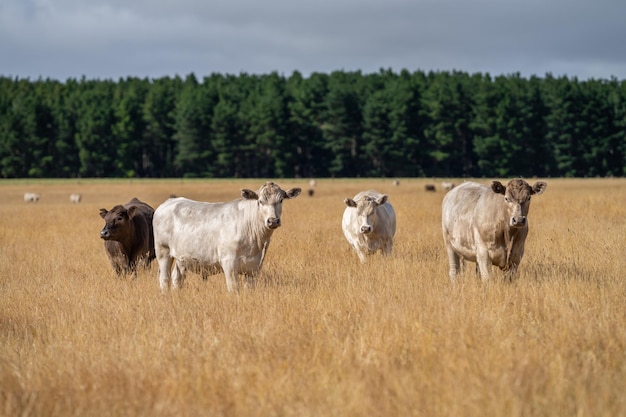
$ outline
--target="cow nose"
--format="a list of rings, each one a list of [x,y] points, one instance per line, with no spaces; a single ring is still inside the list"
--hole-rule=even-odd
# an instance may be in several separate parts
[[[280,218],[268,218],[267,221],[267,226],[272,229],[274,229],[280,226],[281,225],[281,221]]]
[[[512,226],[517,227],[522,227],[526,225],[526,217],[524,216],[520,216],[518,217],[513,217],[511,222]]]
[[[105,229],[103,229],[100,233],[100,237],[104,239],[108,238],[109,236],[109,231]]]
[[[367,234],[371,232],[372,231],[372,227],[368,225],[364,225],[366,226],[361,226],[361,232],[365,234]]]

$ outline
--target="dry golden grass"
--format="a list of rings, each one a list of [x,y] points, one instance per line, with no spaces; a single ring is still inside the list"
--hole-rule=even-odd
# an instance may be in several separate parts
[[[229,294],[222,274],[205,281],[191,273],[182,290],[160,294],[155,264],[135,280],[114,277],[98,234],[104,223],[97,212],[136,196],[155,207],[172,193],[211,202],[237,199],[240,188],[258,189],[263,180],[215,181],[8,181],[0,184],[0,414],[8,416],[387,416],[623,416],[626,409],[626,179],[549,180],[546,193],[532,200],[530,231],[518,279],[510,283],[498,279],[482,284],[473,271],[464,273],[456,285],[450,285],[440,227],[440,208],[443,192],[425,193],[423,179],[403,179],[397,188],[388,180],[319,180],[313,199],[304,194],[283,206],[283,226],[274,235],[257,288]],[[342,199],[370,187],[388,193],[399,217],[393,257],[374,257],[362,266],[341,234]],[[41,202],[26,205],[21,198],[25,190],[42,193]],[[281,187],[308,186],[305,180],[279,180]],[[83,193],[83,203],[71,206],[68,199],[71,192]]]

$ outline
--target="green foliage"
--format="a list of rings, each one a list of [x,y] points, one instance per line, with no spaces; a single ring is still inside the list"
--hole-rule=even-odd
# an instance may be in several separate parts
[[[382,70],[376,73],[334,71],[330,74],[314,73],[307,77],[297,72],[288,77],[275,73],[264,75],[212,75],[199,80],[194,76],[155,79],[79,80],[56,81],[0,78],[0,178],[43,177],[400,177],[423,176],[459,177],[564,176],[626,176],[626,82],[614,79],[582,81],[549,75],[527,79],[515,74],[493,78],[486,74]]]

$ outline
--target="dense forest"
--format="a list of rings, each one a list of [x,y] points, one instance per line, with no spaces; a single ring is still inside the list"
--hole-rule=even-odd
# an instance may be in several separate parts
[[[493,77],[487,74],[382,70],[377,73],[346,72],[314,73],[306,78],[296,71],[287,77],[276,73],[261,75],[211,75],[199,80],[194,74],[154,79],[131,78],[112,80],[69,79],[65,81],[0,77],[0,178],[151,177],[487,177],[535,176],[544,177],[620,176],[626,175],[626,80],[580,80],[573,78],[547,76],[524,78],[516,74]]]

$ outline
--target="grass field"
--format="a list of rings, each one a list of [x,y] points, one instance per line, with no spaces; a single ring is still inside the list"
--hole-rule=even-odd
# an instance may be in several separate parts
[[[454,286],[450,282],[440,226],[442,191],[424,192],[425,179],[401,179],[399,187],[383,179],[318,180],[314,198],[306,195],[306,180],[278,180],[283,189],[300,185],[305,193],[283,205],[283,226],[275,232],[257,287],[228,294],[223,273],[204,280],[190,273],[183,289],[162,294],[158,286],[156,261],[135,280],[115,278],[98,235],[104,223],[97,212],[137,197],[156,207],[172,193],[209,202],[238,199],[241,188],[258,189],[264,180],[130,180],[0,181],[0,414],[4,416],[291,416],[626,416],[626,179],[547,179],[547,192],[533,199],[529,217],[530,230],[518,277],[511,283],[498,278],[483,284],[469,267]],[[369,187],[388,194],[399,220],[392,257],[375,256],[362,266],[341,233],[343,199]],[[23,203],[24,191],[41,193],[39,203]],[[69,193],[83,193],[81,204],[69,204]]]

